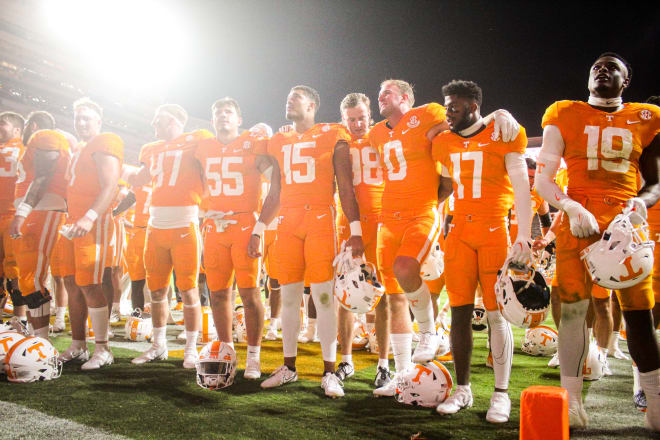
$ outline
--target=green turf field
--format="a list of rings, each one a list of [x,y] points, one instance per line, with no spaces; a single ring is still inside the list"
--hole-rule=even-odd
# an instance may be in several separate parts
[[[17,414],[17,408],[28,408],[63,420],[67,438],[112,438],[111,434],[140,439],[222,438],[233,439],[327,439],[348,438],[407,439],[417,433],[428,439],[514,439],[518,437],[520,391],[531,384],[558,385],[559,370],[546,367],[548,358],[534,358],[521,353],[519,349],[522,330],[515,331],[516,350],[511,383],[512,414],[510,422],[497,426],[486,423],[485,416],[493,383],[493,373],[483,364],[487,354],[485,333],[475,333],[472,385],[475,401],[474,406],[453,416],[440,416],[430,409],[405,406],[392,399],[374,399],[372,395],[376,356],[363,352],[354,353],[358,373],[345,383],[346,398],[334,400],[325,397],[319,385],[319,344],[300,344],[299,371],[306,378],[278,389],[262,391],[258,382],[243,381],[241,369],[233,386],[223,391],[211,392],[195,385],[194,371],[181,369],[181,358],[140,366],[129,364],[138,351],[114,347],[116,364],[95,372],[82,373],[77,364],[65,366],[62,377],[54,381],[29,384],[10,384],[5,381],[0,382],[0,401],[16,403],[21,406],[0,403],[0,414],[19,423],[4,424],[3,438],[49,438],[49,430],[39,426],[39,417]],[[643,414],[634,409],[631,398],[630,362],[610,359],[615,375],[590,384],[586,404],[591,420],[589,429],[571,432],[573,438],[596,439],[626,439],[655,438],[643,427]],[[281,342],[264,341],[262,367],[268,373],[281,363]],[[54,337],[55,346],[61,351],[69,345],[69,337]],[[239,356],[245,358],[245,345],[237,345]],[[97,431],[89,432],[85,427],[95,427]]]

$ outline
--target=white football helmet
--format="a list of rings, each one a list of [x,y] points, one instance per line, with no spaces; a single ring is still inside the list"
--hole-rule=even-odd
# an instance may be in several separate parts
[[[234,338],[235,342],[244,343],[247,341],[247,332],[245,320],[244,307],[238,304],[235,309],[233,316],[233,323],[235,336]]]
[[[424,365],[414,364],[408,369],[402,373],[397,375],[396,392],[395,396],[397,401],[402,403],[427,407],[435,407],[446,399],[450,395],[453,385],[451,375],[444,365],[437,360],[433,360]]]
[[[341,253],[335,258],[334,264],[336,268],[336,273],[334,287],[334,294],[341,306],[347,310],[356,313],[367,313],[375,309],[381,298],[384,292],[384,287],[378,282],[376,268],[371,264],[352,257],[351,248],[343,245]]]
[[[511,262],[508,258],[498,273],[498,277],[495,286],[495,290],[498,307],[505,319],[517,326],[523,328],[530,328],[538,326],[546,319],[550,303],[550,291],[542,274],[536,270],[534,265],[526,268],[526,273],[512,271],[510,267]]]
[[[8,381],[19,383],[25,383],[38,381],[51,380],[60,377],[62,370],[62,362],[58,360],[59,353],[47,339],[32,336],[23,339],[12,346],[5,358],[4,366]]]
[[[201,329],[198,335],[198,343],[207,343],[217,339],[217,333],[214,322],[212,312],[210,308],[206,306],[201,308]]]
[[[556,353],[558,345],[558,335],[557,331],[549,327],[542,325],[526,330],[522,340],[521,349],[523,352],[533,356],[551,356]]]
[[[12,347],[17,343],[24,339],[26,337],[20,333],[13,330],[9,330],[3,329],[0,333],[0,365],[2,365],[7,354]],[[4,373],[4,368],[0,368],[0,373]]]
[[[472,329],[475,331],[483,331],[487,329],[487,312],[484,307],[475,305],[473,310],[472,323]]]
[[[620,289],[634,286],[643,280],[651,273],[654,263],[653,253],[655,242],[649,239],[648,223],[644,220],[640,225],[634,226],[630,220],[631,211],[624,210],[624,213],[617,215],[603,233],[601,239],[581,251],[580,255],[594,283],[609,289]]]
[[[584,380],[593,381],[601,379],[603,375],[604,365],[601,353],[596,344],[592,342],[589,347],[589,350],[587,358],[584,363],[583,368],[583,374]]]
[[[150,341],[152,337],[153,326],[151,317],[146,317],[138,308],[126,319],[125,326],[125,335],[128,340],[137,342]]]
[[[236,372],[237,362],[237,357],[235,351],[229,344],[222,342],[216,340],[208,343],[202,349],[199,354],[199,358],[196,364],[196,376],[197,384],[204,388],[211,390],[218,390],[229,386],[233,383]]]
[[[420,269],[423,280],[434,280],[440,278],[444,270],[444,254],[440,248],[439,243],[435,243],[422,264]]]

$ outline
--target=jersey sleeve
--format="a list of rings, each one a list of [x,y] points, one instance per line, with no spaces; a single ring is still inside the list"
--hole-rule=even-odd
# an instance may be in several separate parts
[[[427,130],[438,124],[443,123],[446,119],[446,109],[442,105],[433,102],[426,105],[424,115],[423,122],[425,125],[425,129]]]
[[[337,137],[336,142],[343,140],[349,143],[351,142],[351,137],[349,132],[346,127],[340,124],[337,124],[336,129],[336,135]]]
[[[263,155],[268,154],[268,150],[269,138],[265,137],[259,137],[253,141],[253,151],[255,155]]]
[[[644,132],[642,139],[642,146],[645,148],[651,143],[656,136],[660,134],[660,107],[653,105],[644,104],[642,108],[639,112],[640,118],[644,123],[648,124],[648,128]]]
[[[121,161],[123,161],[123,151],[124,147],[123,140],[117,135],[113,133],[101,133],[93,138],[87,148],[90,148],[91,153],[100,152],[117,157]]]
[[[53,130],[40,130],[31,137],[28,143],[28,148],[32,148],[50,151],[68,151],[68,140],[61,134]]]
[[[542,122],[541,125],[543,129],[548,125],[553,125],[557,126],[559,122],[559,107],[561,102],[558,101],[549,106],[546,110],[542,118]]]
[[[502,143],[505,148],[505,154],[510,152],[514,152],[524,154],[527,146],[528,140],[526,133],[525,127],[520,126],[520,131],[518,135],[514,141],[506,143]]]
[[[440,163],[444,165],[443,161],[444,159],[444,152],[446,151],[445,144],[445,137],[442,132],[433,139],[432,144],[432,158],[436,163]]]
[[[195,140],[200,141],[207,139],[214,138],[215,136],[208,130],[204,129],[200,129],[198,130],[197,130],[192,133],[195,139]]]

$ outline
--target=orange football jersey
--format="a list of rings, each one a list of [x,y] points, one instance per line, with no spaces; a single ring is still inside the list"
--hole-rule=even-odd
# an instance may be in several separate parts
[[[0,215],[14,212],[15,187],[18,176],[18,165],[24,149],[21,139],[15,138],[5,143],[0,146]]]
[[[208,130],[198,130],[191,133],[185,133],[169,142],[159,141],[148,144],[142,147],[139,157],[139,161],[149,166],[152,182],[151,206],[158,207],[189,206],[196,206],[200,204],[203,189],[201,172],[199,164],[194,155],[200,141],[214,137]]]
[[[57,131],[53,130],[39,130],[31,136],[26,147],[19,166],[19,178],[17,182],[15,194],[16,199],[24,197],[30,185],[35,178],[34,159],[36,150],[59,151],[60,153],[53,176],[48,186],[47,192],[55,193],[63,198],[67,199],[67,172],[71,159],[71,155],[69,143],[66,137]]]
[[[412,208],[419,209],[427,208],[432,209],[437,203],[437,195],[439,180],[431,155],[431,143],[426,136],[428,129],[446,120],[446,109],[435,102],[412,109],[405,114],[395,127],[389,128],[386,120],[380,122],[373,127],[368,135],[370,144],[378,150],[381,158],[385,183],[382,203],[384,212],[408,211]]]
[[[280,200],[282,208],[308,206],[330,206],[334,204],[335,178],[333,161],[334,149],[337,142],[343,140],[350,142],[350,136],[344,125],[319,123],[315,125],[304,133],[300,134],[294,131],[287,133],[276,133],[268,143],[268,154],[272,156],[278,161],[281,175],[281,189]]]
[[[133,225],[136,227],[146,227],[149,219],[149,211],[152,189],[150,185],[145,185],[138,188],[133,188],[136,200],[134,207]]]
[[[513,152],[524,153],[527,143],[527,136],[522,126],[519,134],[513,142],[493,141],[491,137],[494,130],[494,121],[483,130],[470,138],[465,138],[450,131],[445,131],[436,136],[433,141],[433,159],[441,163],[449,170],[453,183],[453,191],[455,199],[454,210],[454,215],[477,215],[487,217],[506,217],[513,202],[513,189],[505,165],[505,154]]]
[[[199,160],[205,180],[207,189],[205,209],[226,212],[231,211],[235,213],[244,212],[256,212],[259,208],[262,195],[261,175],[256,165],[256,160],[259,155],[266,155],[268,139],[260,137],[246,130],[239,137],[226,146],[216,139],[207,139],[200,142],[194,156]]]
[[[621,110],[611,113],[595,109],[585,102],[575,101],[558,101],[548,107],[543,117],[542,126],[553,125],[559,128],[565,144],[563,157],[567,165],[569,196],[600,196],[626,200],[637,195],[637,175],[639,171],[639,159],[643,151],[660,131],[660,107],[648,104],[626,103]]]
[[[383,171],[378,150],[370,144],[367,135],[361,138],[353,139],[350,143],[350,149],[353,177],[354,190],[360,211],[361,216],[380,215],[382,210],[382,199],[385,185],[383,177]]]
[[[98,171],[93,157],[94,153],[104,153],[118,158],[120,163],[120,168],[123,161],[123,151],[124,147],[122,139],[117,135],[113,133],[101,133],[90,140],[87,144],[82,146],[76,151],[71,163],[69,174],[69,184],[67,192],[67,199],[70,213],[74,215],[84,214],[92,205],[102,190],[99,181]],[[108,211],[112,208],[108,206]]]

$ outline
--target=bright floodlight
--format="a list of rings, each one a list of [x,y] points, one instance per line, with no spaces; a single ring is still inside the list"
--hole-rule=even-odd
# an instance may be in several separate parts
[[[61,43],[67,44],[78,56],[78,61],[96,78],[111,82],[114,86],[136,90],[162,91],[174,78],[184,63],[188,46],[187,33],[180,17],[167,6],[170,2],[145,0],[44,0],[44,18]]]

